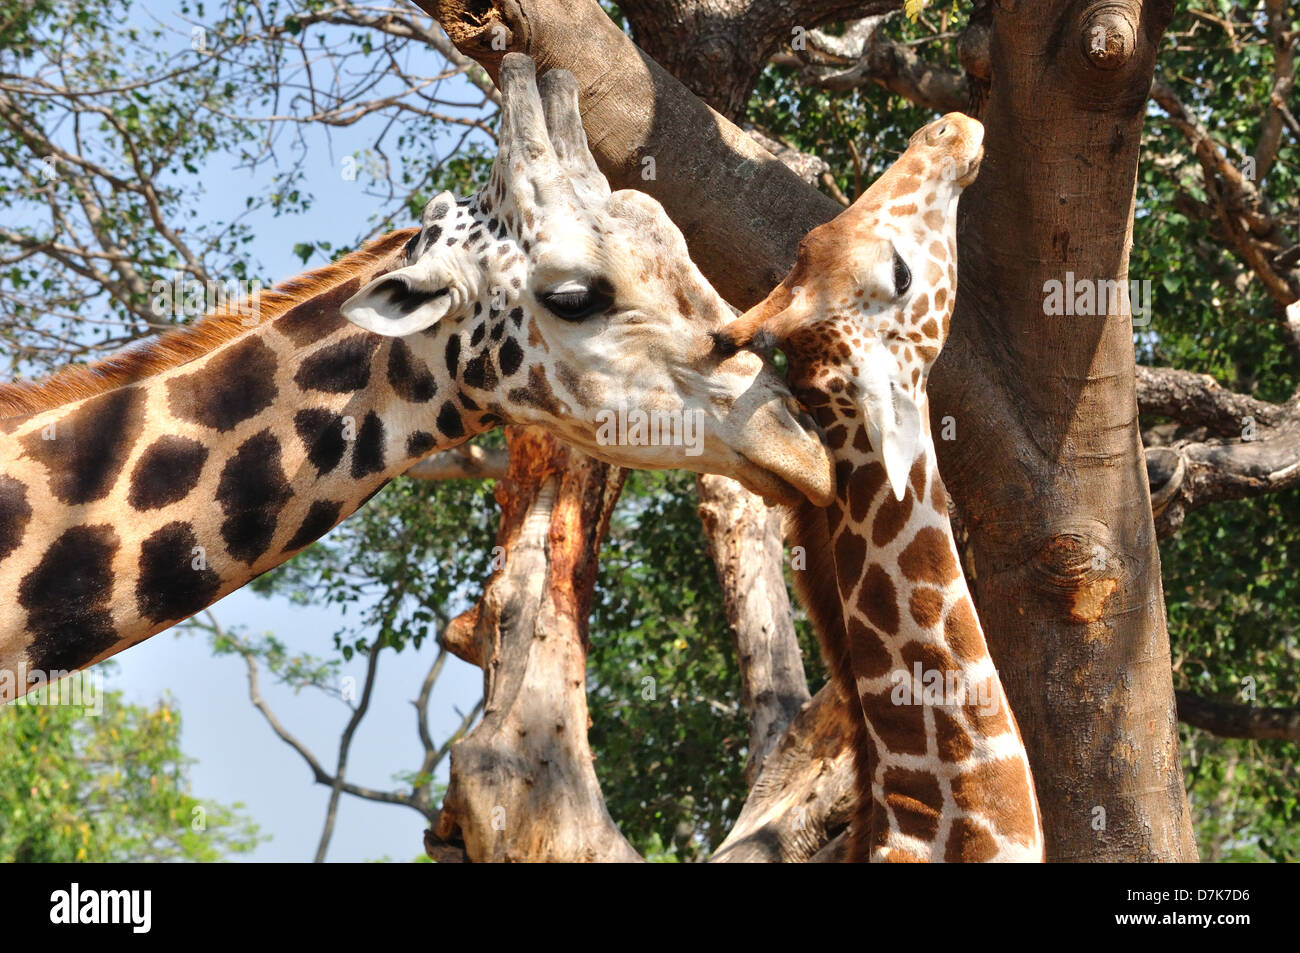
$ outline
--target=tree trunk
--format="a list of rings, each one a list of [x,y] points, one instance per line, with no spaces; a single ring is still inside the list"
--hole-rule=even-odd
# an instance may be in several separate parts
[[[1049,860],[1174,861],[1196,859],[1182,779],[1159,559],[1137,417],[1132,327],[1127,298],[1095,315],[1051,316],[1044,307],[1050,281],[1127,282],[1139,140],[1158,42],[1173,8],[1169,2],[1040,2],[995,6],[991,38],[992,83],[984,115],[986,162],[961,205],[959,296],[951,334],[929,384],[938,434],[945,416],[954,419],[958,440],[938,443],[942,472],[961,510],[969,536],[979,613],[1029,752],[1043,814]]]
[[[592,764],[585,686],[587,626],[599,548],[624,479],[623,469],[588,458],[538,429],[507,428],[511,467],[495,491],[502,513],[497,540],[505,555],[478,605],[463,616],[459,629],[472,631],[484,669],[484,718],[451,749],[451,778],[441,815],[425,845],[436,860],[460,845],[470,861],[632,861],[640,858],[609,816]]]
[[[901,8],[901,0],[680,0],[624,0],[618,5],[629,21],[635,41],[662,66],[724,116],[734,119],[743,114],[749,96],[770,56],[805,32],[824,23],[889,12]]]
[[[767,507],[761,499],[725,477],[702,476],[696,480],[699,508],[709,554],[716,566],[728,621],[732,630],[741,678],[742,698],[749,717],[749,756],[744,773],[752,786],[767,756],[810,697],[782,569],[783,545],[781,512]]]

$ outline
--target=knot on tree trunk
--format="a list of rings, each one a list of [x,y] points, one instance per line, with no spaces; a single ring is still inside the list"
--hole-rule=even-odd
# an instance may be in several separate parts
[[[990,50],[990,29],[988,17],[981,21],[973,20],[962,33],[958,42],[958,55],[963,68],[972,77],[978,80],[988,81],[992,74],[992,66]]]
[[[1136,12],[1129,3],[1106,2],[1090,8],[1084,15],[1081,25],[1080,36],[1081,47],[1085,56],[1092,65],[1102,70],[1116,70],[1130,61],[1135,53],[1137,43]]]
[[[1160,31],[1152,28],[1157,20],[1166,19],[1159,3],[1152,0],[1099,0],[1066,7],[1056,27],[1062,38],[1055,61],[1063,72],[1061,89],[1070,97],[1075,108],[1088,112],[1104,112],[1135,120],[1143,114],[1150,89],[1152,73]]]
[[[1057,528],[1038,543],[1033,550],[1032,564],[1042,590],[1052,596],[1063,612],[1073,621],[1087,623],[1099,622],[1104,612],[1106,602],[1118,588],[1122,570],[1121,559],[1105,536],[1104,526],[1088,527]]]

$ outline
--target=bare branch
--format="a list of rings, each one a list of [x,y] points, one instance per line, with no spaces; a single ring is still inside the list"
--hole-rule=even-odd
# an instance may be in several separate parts
[[[1287,106],[1293,93],[1295,64],[1294,46],[1295,38],[1288,30],[1287,4],[1281,0],[1265,0],[1268,30],[1273,53],[1273,83],[1254,157],[1258,181],[1265,179],[1272,167],[1281,144],[1282,134],[1287,118],[1295,135],[1295,121]]]
[[[808,32],[807,50],[776,54],[771,62],[800,68],[800,81],[809,86],[836,91],[846,91],[870,84],[878,85],[916,104],[944,113],[963,109],[970,97],[965,73],[945,66],[924,61],[909,44],[889,40],[882,35],[879,28],[885,17],[872,17],[858,21],[840,38],[816,30]]]
[[[456,448],[434,454],[418,462],[405,472],[405,476],[429,481],[458,479],[502,479],[506,474],[509,462],[508,452],[503,449],[486,448],[470,444],[464,444]]]
[[[837,833],[848,824],[856,806],[856,795],[849,709],[832,682],[827,684],[804,706],[766,761],[731,831],[710,860],[714,862],[807,862]]]
[[[1295,263],[1283,266],[1277,260],[1293,243],[1287,240],[1282,223],[1272,213],[1266,200],[1250,176],[1230,160],[1203,125],[1181,101],[1171,86],[1157,78],[1152,84],[1151,97],[1168,115],[1172,124],[1184,135],[1201,165],[1209,204],[1226,232],[1229,244],[1242,258],[1277,302],[1285,307],[1300,298],[1300,270]]]
[[[1213,503],[1274,493],[1300,485],[1300,424],[1291,419],[1286,426],[1259,431],[1253,440],[1216,440],[1147,449],[1147,466],[1157,533],[1162,538],[1169,536],[1181,526],[1187,512]]]
[[[723,592],[724,608],[732,632],[741,679],[742,701],[749,714],[749,753],[745,774],[751,785],[756,778],[768,753],[777,743],[790,723],[810,698],[782,570],[782,512],[769,509],[762,500],[725,477],[704,475],[696,479],[698,506],[707,546]]]
[[[1226,390],[1211,376],[1172,368],[1139,366],[1136,373],[1137,393],[1141,412],[1169,416],[1183,424],[1203,426],[1212,434],[1220,436],[1240,436],[1247,418],[1253,418],[1260,427],[1277,426],[1288,414],[1287,408]]]
[[[385,636],[381,633],[370,643],[367,659],[364,685],[357,705],[347,723],[340,739],[339,752],[324,824],[314,862],[323,863],[334,828],[340,796],[343,790],[350,747],[357,728],[367,713],[372,695],[380,654],[385,646]]]
[[[1175,691],[1179,720],[1220,737],[1268,740],[1300,741],[1300,708],[1262,708],[1219,701],[1202,697],[1187,691]]]

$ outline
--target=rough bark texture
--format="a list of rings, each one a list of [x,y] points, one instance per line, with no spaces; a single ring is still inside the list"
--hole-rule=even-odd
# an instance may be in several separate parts
[[[991,38],[992,83],[984,116],[987,157],[979,177],[963,199],[960,234],[960,289],[953,329],[929,385],[936,416],[953,415],[959,440],[939,443],[941,466],[969,534],[979,612],[1031,756],[1051,860],[1190,860],[1196,858],[1181,775],[1159,560],[1137,420],[1131,321],[1122,313],[1064,318],[1044,315],[1046,282],[1063,280],[1067,271],[1092,281],[1126,280],[1139,138],[1158,42],[1173,5],[1163,2],[1070,3],[1045,0],[994,9]]]
[[[830,682],[819,691],[792,722],[776,749],[769,755],[732,830],[710,860],[716,862],[808,862],[850,822],[856,805],[852,747],[853,726],[848,721],[849,708]]]
[[[970,536],[979,609],[1030,752],[1047,830],[1049,860],[1182,860],[1196,857],[1180,774],[1158,555],[1137,425],[1130,322],[1118,315],[1053,320],[1043,314],[1044,282],[1069,270],[1093,280],[1125,278],[1139,134],[1158,40],[1171,11],[1168,3],[1075,3],[1041,0],[992,10],[985,167],[962,203],[961,294],[952,334],[929,385],[935,417],[954,416],[959,439],[940,445],[941,466]],[[491,26],[505,23],[509,48],[533,54],[542,69],[563,65],[579,77],[584,120],[598,163],[616,185],[639,187],[659,199],[685,232],[696,262],[730,302],[743,308],[759,299],[789,270],[799,238],[840,210],[834,201],[811,189],[650,62],[589,1],[501,0],[496,4],[422,0],[462,50],[492,70],[504,51],[491,49]],[[639,176],[644,156],[656,158],[656,178]],[[1106,830],[1093,831],[1094,807],[1106,808]],[[1099,27],[1106,43],[1090,53]]]
[[[425,845],[436,859],[449,859],[460,847],[470,861],[632,861],[640,858],[610,818],[595,775],[588,740],[589,718],[585,692],[586,628],[596,571],[596,555],[623,482],[623,470],[588,458],[539,430],[507,429],[512,465],[495,492],[503,512],[497,541],[505,550],[504,562],[491,579],[470,623],[484,664],[484,716],[476,727],[451,749],[451,776],[443,810]]]
[[[704,98],[718,112],[733,119],[740,114],[768,58],[782,46],[794,42],[804,47],[808,30],[821,24],[901,9],[901,0],[624,0],[618,5],[628,19],[635,41],[673,75]]]
[[[699,508],[710,558],[714,561],[723,593],[725,613],[732,630],[741,677],[742,699],[749,717],[749,755],[745,778],[753,785],[764,760],[810,697],[782,570],[782,518],[780,512],[769,509],[762,500],[723,476],[701,476],[697,481]]]
[[[1300,485],[1300,392],[1284,404],[1273,404],[1223,389],[1212,377],[1170,368],[1137,368],[1138,397],[1142,412],[1172,417],[1176,424],[1154,426],[1144,434],[1146,463],[1157,532],[1162,539],[1179,530],[1188,512],[1211,503],[1272,493]]]

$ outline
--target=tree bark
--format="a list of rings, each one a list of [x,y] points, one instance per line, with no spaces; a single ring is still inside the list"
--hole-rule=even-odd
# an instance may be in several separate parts
[[[709,475],[697,478],[699,509],[709,554],[716,566],[728,621],[732,630],[742,685],[742,700],[749,714],[749,755],[744,776],[752,786],[769,751],[779,742],[787,727],[810,698],[783,573],[782,515],[768,508],[761,499],[727,478]]]
[[[984,116],[987,160],[961,205],[960,290],[952,333],[930,382],[936,418],[954,417],[959,439],[939,444],[941,468],[968,528],[979,612],[1028,748],[1043,812],[1049,860],[1192,860],[1196,856],[1181,773],[1159,561],[1137,418],[1131,319],[1124,313],[1052,318],[1045,313],[1046,282],[1066,278],[1126,281],[1139,139],[1157,44],[1172,11],[1169,2],[1074,3],[1044,0],[995,8],[991,36],[992,83]]]
[[[734,118],[742,114],[750,94],[769,58],[782,46],[797,41],[805,45],[808,30],[821,24],[893,11],[902,7],[901,0],[680,0],[624,0],[618,5],[627,17],[636,43],[656,58],[657,62],[723,115]]]
[[[851,742],[854,731],[848,721],[850,708],[829,681],[800,712],[766,760],[733,828],[711,858],[711,862],[808,862],[849,823],[857,806]]]
[[[503,509],[497,543],[504,548],[504,559],[469,618],[484,668],[484,718],[451,749],[451,777],[443,809],[425,845],[432,857],[454,858],[459,847],[470,861],[634,861],[640,858],[610,818],[595,773],[588,741],[589,718],[585,688],[587,626],[599,548],[624,479],[624,470],[588,458],[540,430],[507,428],[512,461],[506,478],[498,483],[495,496]]]
[[[1137,423],[1130,322],[1118,315],[1053,320],[1043,314],[1044,282],[1070,270],[1091,280],[1126,278],[1140,128],[1158,41],[1172,9],[1168,1],[1076,4],[1043,0],[993,10],[985,168],[962,202],[960,296],[952,334],[929,385],[936,424],[950,414],[957,422],[957,441],[940,443],[941,468],[972,540],[978,607],[1027,743],[1044,812],[1049,860],[1187,860],[1196,857],[1180,771],[1158,556]],[[597,160],[616,186],[634,186],[657,197],[684,232],[701,270],[733,304],[745,308],[766,293],[789,270],[799,238],[840,211],[837,204],[804,184],[635,49],[592,1],[500,0],[491,5],[453,0],[419,0],[442,23],[460,49],[492,70],[504,51],[491,49],[492,26],[506,26],[507,48],[527,52],[544,68],[564,66],[579,78],[584,120]],[[645,156],[656,158],[657,177],[639,177]],[[1093,830],[1097,806],[1105,809],[1105,830]]]

